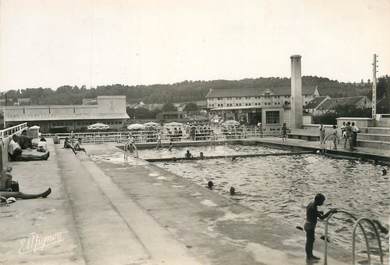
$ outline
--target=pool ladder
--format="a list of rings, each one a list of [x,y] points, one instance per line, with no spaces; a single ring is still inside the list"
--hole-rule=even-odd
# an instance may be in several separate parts
[[[368,265],[372,265],[371,264],[370,245],[367,236],[366,232],[362,224],[364,222],[369,224],[373,229],[378,242],[380,259],[380,264],[383,265],[383,254],[380,236],[378,231],[373,221],[367,218],[359,218],[359,219],[352,214],[346,211],[342,210],[338,210],[337,213],[343,213],[351,218],[355,221],[353,229],[352,242],[352,265],[356,265],[355,247],[356,249],[356,233],[358,226],[363,234],[365,240],[367,251],[368,261]],[[328,265],[327,259],[328,245],[328,225],[329,221],[335,213],[331,213],[326,220],[325,225],[325,242],[324,261],[324,265]]]

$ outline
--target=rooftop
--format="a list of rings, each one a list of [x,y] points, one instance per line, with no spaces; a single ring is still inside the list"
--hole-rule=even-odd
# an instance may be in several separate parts
[[[327,96],[318,96],[320,97],[316,97],[307,104],[305,105],[305,109],[314,109],[318,107],[324,100],[328,98]]]
[[[67,120],[106,120],[123,119],[127,119],[130,117],[125,113],[102,114],[96,113],[92,113],[88,114],[84,113],[77,114],[48,114],[24,115],[23,116],[17,115],[8,115],[3,119],[6,121],[20,122],[39,121],[46,121]]]
[[[244,97],[265,96],[268,92],[270,95],[287,96],[291,95],[291,87],[283,87],[261,88],[252,88],[254,87],[247,88],[243,88],[218,88],[210,89],[209,93],[206,96],[206,98],[227,97]],[[302,95],[309,95],[314,94],[316,90],[316,86],[302,86]]]
[[[40,105],[18,106],[10,106],[4,108],[4,122],[17,122],[40,121],[69,120],[98,120],[125,119],[129,118],[126,112],[126,96],[97,96],[97,104],[93,105]]]
[[[324,110],[335,109],[337,106],[354,105],[360,101],[368,98],[364,96],[354,96],[356,97],[351,97],[333,98],[329,98],[318,107],[319,110]]]
[[[254,109],[259,108],[257,109],[262,109],[262,107],[258,106],[233,106],[231,107],[220,107],[211,109],[211,111],[225,110],[229,110],[246,109]]]

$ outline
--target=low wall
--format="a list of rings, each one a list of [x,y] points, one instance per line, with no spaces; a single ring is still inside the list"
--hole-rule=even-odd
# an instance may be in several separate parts
[[[320,134],[320,129],[319,131],[320,125],[321,124],[304,124],[303,127],[303,129],[307,130],[319,136]],[[323,126],[325,130],[325,134],[329,134],[333,132],[333,125],[327,125],[323,124]]]
[[[0,138],[0,153],[1,157],[0,162],[0,172],[8,166],[9,159],[8,161],[8,149],[9,143],[11,140],[12,136],[8,136],[10,137]]]
[[[365,128],[375,126],[375,120],[374,120],[371,118],[352,117],[339,117],[341,118],[337,118],[337,125],[340,129],[341,126],[343,126],[343,122],[347,123],[348,122],[354,122],[357,127],[360,128]]]
[[[0,131],[0,156],[1,154],[0,163],[0,171],[7,167],[9,161],[8,160],[8,147],[12,137],[15,134],[19,135],[21,132],[27,128],[27,123],[22,123],[12,127],[10,127]]]

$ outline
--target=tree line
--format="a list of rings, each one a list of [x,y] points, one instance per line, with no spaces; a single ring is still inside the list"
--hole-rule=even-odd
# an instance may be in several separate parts
[[[55,90],[51,88],[30,88],[15,90],[10,90],[2,94],[1,98],[5,99],[8,105],[12,105],[16,102],[18,98],[29,98],[32,105],[57,104],[55,105],[81,104],[83,99],[88,98],[95,98],[100,95],[125,95],[128,103],[142,102],[147,103],[186,102],[204,100],[207,94],[210,89],[225,88],[240,88],[257,87],[262,88],[283,87],[290,86],[290,78],[269,77],[265,78],[233,80],[195,81],[187,81],[171,84],[139,85],[133,86],[118,84],[98,86],[93,88],[88,89],[84,86],[71,86],[67,85],[59,87]],[[317,86],[321,95],[327,95],[331,97],[340,97],[364,95],[370,96],[371,83],[346,83],[322,77],[312,76],[304,76],[302,81],[303,85]],[[389,91],[389,76],[379,78],[378,87],[383,84],[383,91]],[[386,95],[390,92],[382,93],[380,95]]]

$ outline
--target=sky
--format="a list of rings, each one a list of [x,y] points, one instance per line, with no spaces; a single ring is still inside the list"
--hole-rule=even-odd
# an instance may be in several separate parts
[[[379,54],[378,75],[390,74],[390,0],[153,0],[0,0],[0,91],[37,87],[49,87],[54,89],[62,85],[85,85],[89,87],[98,85],[119,84],[131,85],[180,82],[186,80],[238,79],[264,77],[290,77],[290,55],[302,54],[302,74],[321,76],[346,82],[358,82],[372,78],[373,53]]]

